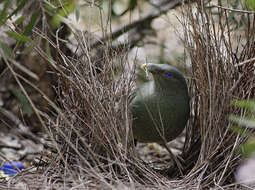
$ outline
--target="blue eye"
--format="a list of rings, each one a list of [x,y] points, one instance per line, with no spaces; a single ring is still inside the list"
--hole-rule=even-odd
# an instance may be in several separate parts
[[[166,76],[166,78],[170,78],[168,79],[172,78],[172,74],[171,73],[167,73]]]

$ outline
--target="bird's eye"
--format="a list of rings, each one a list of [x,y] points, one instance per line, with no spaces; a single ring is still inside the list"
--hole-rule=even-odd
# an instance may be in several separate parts
[[[172,74],[170,73],[166,73],[166,78],[170,79],[171,77],[172,79]]]

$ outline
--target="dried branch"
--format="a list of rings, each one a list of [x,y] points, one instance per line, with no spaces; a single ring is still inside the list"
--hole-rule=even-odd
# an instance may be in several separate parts
[[[174,9],[179,6],[186,3],[190,3],[194,1],[195,0],[174,0],[168,1],[170,0],[165,0],[163,1],[158,1],[154,4],[152,9],[142,18],[129,24],[128,24],[105,36],[91,44],[90,48],[95,48],[100,45],[104,45],[102,44],[110,39],[112,39],[113,40],[126,33],[131,30],[132,30],[131,34],[129,36],[129,42],[130,48],[134,46],[143,39],[145,35],[144,35],[146,30],[151,29],[151,22],[156,18],[166,13],[171,9]],[[126,44],[122,44],[118,46],[122,46],[127,47]],[[117,48],[116,46],[114,49]]]

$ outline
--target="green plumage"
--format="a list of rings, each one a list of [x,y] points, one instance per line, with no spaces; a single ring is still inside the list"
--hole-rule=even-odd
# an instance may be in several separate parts
[[[189,117],[190,110],[189,105],[189,99],[187,86],[184,78],[180,71],[173,67],[165,64],[144,64],[143,68],[152,73],[154,80],[146,83],[139,88],[137,90],[133,96],[130,104],[133,117],[133,123],[132,127],[134,138],[141,142],[151,142],[164,143],[163,137],[168,142],[176,138],[184,129],[186,124]]]

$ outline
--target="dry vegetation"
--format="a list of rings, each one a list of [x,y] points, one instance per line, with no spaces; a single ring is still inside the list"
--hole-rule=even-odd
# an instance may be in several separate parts
[[[194,115],[197,120],[201,136],[201,146],[199,156],[196,164],[191,171],[185,178],[190,182],[201,184],[202,188],[211,185],[218,187],[228,184],[234,183],[233,178],[234,172],[240,160],[240,156],[237,150],[238,145],[245,139],[230,130],[231,124],[228,118],[230,113],[242,113],[230,105],[232,100],[254,98],[254,82],[255,82],[253,61],[244,61],[254,57],[254,24],[254,15],[246,14],[247,22],[245,28],[241,33],[237,34],[237,30],[232,30],[232,26],[229,18],[229,10],[214,8],[219,11],[219,15],[213,16],[210,11],[205,11],[203,5],[198,5],[197,11],[186,15],[183,23],[185,34],[184,42],[187,51],[191,59],[192,79],[191,89],[193,100]],[[241,188],[232,184],[227,188]],[[235,39],[234,36],[240,36]]]
[[[182,20],[184,34],[183,41],[191,63],[190,67],[191,73],[189,81],[192,112],[187,128],[186,140],[182,156],[185,161],[185,176],[178,176],[174,168],[165,169],[160,171],[139,159],[135,151],[130,131],[131,122],[128,107],[128,97],[134,88],[135,68],[127,63],[128,46],[120,49],[111,49],[106,45],[102,46],[102,55],[99,60],[94,58],[95,56],[90,47],[91,41],[81,34],[75,34],[79,49],[82,53],[80,57],[68,57],[61,51],[61,47],[55,45],[56,49],[60,56],[60,62],[56,64],[56,75],[58,75],[58,106],[49,101],[56,111],[57,119],[53,120],[45,116],[45,128],[51,138],[53,154],[47,166],[41,167],[42,175],[38,176],[38,180],[44,189],[48,187],[59,189],[68,189],[72,187],[76,189],[202,189],[211,187],[240,189],[241,185],[234,184],[234,172],[241,159],[236,149],[244,138],[230,130],[231,124],[228,118],[230,113],[242,113],[238,110],[230,106],[230,100],[254,98],[254,61],[244,61],[254,57],[255,53],[254,27],[251,23],[255,22],[253,14],[244,13],[248,20],[246,29],[237,40],[232,37],[235,32],[231,27],[228,18],[229,10],[219,9],[219,15],[212,15],[209,9],[205,9],[202,5],[197,4],[192,12],[190,7],[185,7]],[[25,179],[25,177],[12,180],[14,184]],[[28,174],[27,180],[35,177]]]

